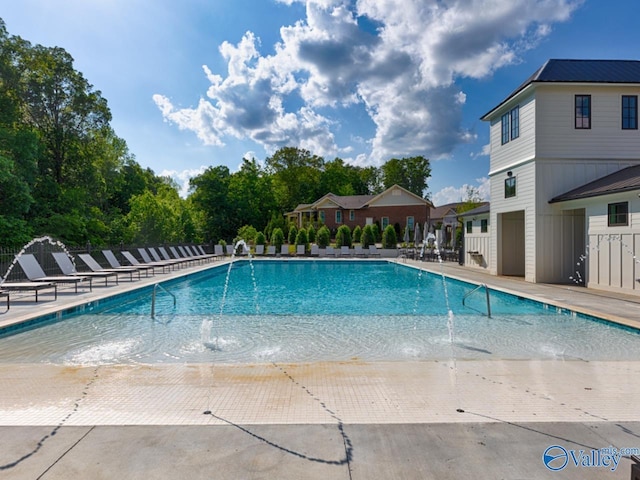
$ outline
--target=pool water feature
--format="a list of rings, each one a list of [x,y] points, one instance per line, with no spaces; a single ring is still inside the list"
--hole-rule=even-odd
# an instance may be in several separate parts
[[[172,298],[161,296],[156,299],[156,310],[170,316],[159,323],[149,316],[151,297],[148,291],[133,294],[51,323],[0,338],[0,362],[39,362],[76,365],[122,363],[226,363],[340,361],[355,359],[366,361],[385,361],[451,359],[453,350],[456,359],[544,359],[637,360],[640,355],[640,335],[634,330],[621,328],[500,292],[491,291],[492,318],[486,317],[483,295],[471,296],[463,307],[461,298],[476,285],[449,279],[443,284],[441,276],[396,263],[383,261],[277,260],[252,261],[238,260],[230,271],[220,266],[182,279],[163,283],[177,298],[177,309],[173,311]],[[201,326],[206,319],[216,321],[217,349],[207,348],[202,342]],[[448,326],[449,310],[455,318],[456,333],[452,343]],[[220,314],[225,284],[227,289],[224,310]],[[450,305],[446,306],[444,291],[446,285]]]

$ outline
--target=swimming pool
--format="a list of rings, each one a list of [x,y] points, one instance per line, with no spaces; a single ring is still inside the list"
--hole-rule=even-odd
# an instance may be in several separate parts
[[[442,277],[400,264],[383,261],[330,261],[326,260],[292,261],[237,261],[231,269],[219,267],[180,280],[168,281],[162,285],[177,298],[175,310],[170,294],[157,290],[156,319],[151,318],[151,296],[148,288],[96,307],[88,306],[83,313],[0,338],[0,362],[39,362],[76,365],[126,363],[213,363],[292,362],[359,359],[364,361],[422,359],[511,359],[552,358],[598,360],[637,360],[640,350],[640,336],[637,331],[621,328],[495,291],[491,292],[492,318],[487,318],[485,298],[481,292],[471,295],[463,306],[462,298],[476,286],[447,278],[445,290]]]

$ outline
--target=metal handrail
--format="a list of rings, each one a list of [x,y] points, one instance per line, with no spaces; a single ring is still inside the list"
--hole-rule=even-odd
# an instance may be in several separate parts
[[[164,287],[158,283],[157,282],[154,286],[152,294],[151,316],[154,320],[155,318],[155,308],[156,292],[158,288],[159,288],[166,293],[172,296],[173,298],[173,305],[175,308],[177,300],[177,299],[175,295]]]
[[[487,314],[488,318],[491,318],[491,314],[490,299],[489,289],[486,284],[481,284],[463,296],[462,303],[464,307],[466,298],[480,289],[484,287],[486,295],[487,310]]]

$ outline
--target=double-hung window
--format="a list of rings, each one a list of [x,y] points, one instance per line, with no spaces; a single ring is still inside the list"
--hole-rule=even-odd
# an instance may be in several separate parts
[[[591,95],[575,95],[575,129],[591,129]]]
[[[505,179],[505,183],[504,196],[506,198],[516,197],[516,177],[512,176]]]
[[[488,220],[486,219],[481,219],[481,233],[487,233],[488,231]]]
[[[341,224],[342,222],[342,211],[340,210],[336,210],[335,215],[335,223],[337,224]]]
[[[501,116],[501,141],[502,145],[503,145],[509,142],[510,134],[509,129],[510,131],[510,117],[509,113],[507,113]]]
[[[466,233],[468,234],[472,234],[473,232],[473,222],[471,221],[467,221],[466,224]]]
[[[629,129],[633,130],[638,129],[638,96],[634,95],[622,95],[622,129],[624,130]]]

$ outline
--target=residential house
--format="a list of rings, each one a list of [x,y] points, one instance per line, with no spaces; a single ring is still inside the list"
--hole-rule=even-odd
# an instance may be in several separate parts
[[[530,282],[567,283],[583,280],[588,286],[640,294],[638,278],[640,274],[636,257],[640,255],[640,201],[637,194],[640,190],[637,174],[640,163],[640,132],[638,128],[638,97],[640,93],[640,62],[623,60],[549,60],[519,87],[481,118],[490,124],[490,184],[491,206],[489,218],[490,242],[487,267],[492,274],[522,276]],[[576,272],[576,268],[581,261],[585,265],[584,272]]]
[[[464,264],[473,267],[484,269],[489,267],[491,250],[490,245],[491,240],[489,227],[490,219],[490,204],[486,202],[473,209],[465,212],[459,216],[462,224],[464,239]]]
[[[417,195],[398,185],[395,185],[377,195],[338,196],[330,192],[311,204],[301,204],[292,212],[286,215],[300,227],[310,222],[317,222],[325,225],[333,231],[341,225],[347,225],[352,229],[356,226],[378,223],[383,230],[388,225],[398,224],[402,228],[408,227],[413,230],[416,222],[422,225],[429,220],[429,211],[432,206],[431,202]]]

